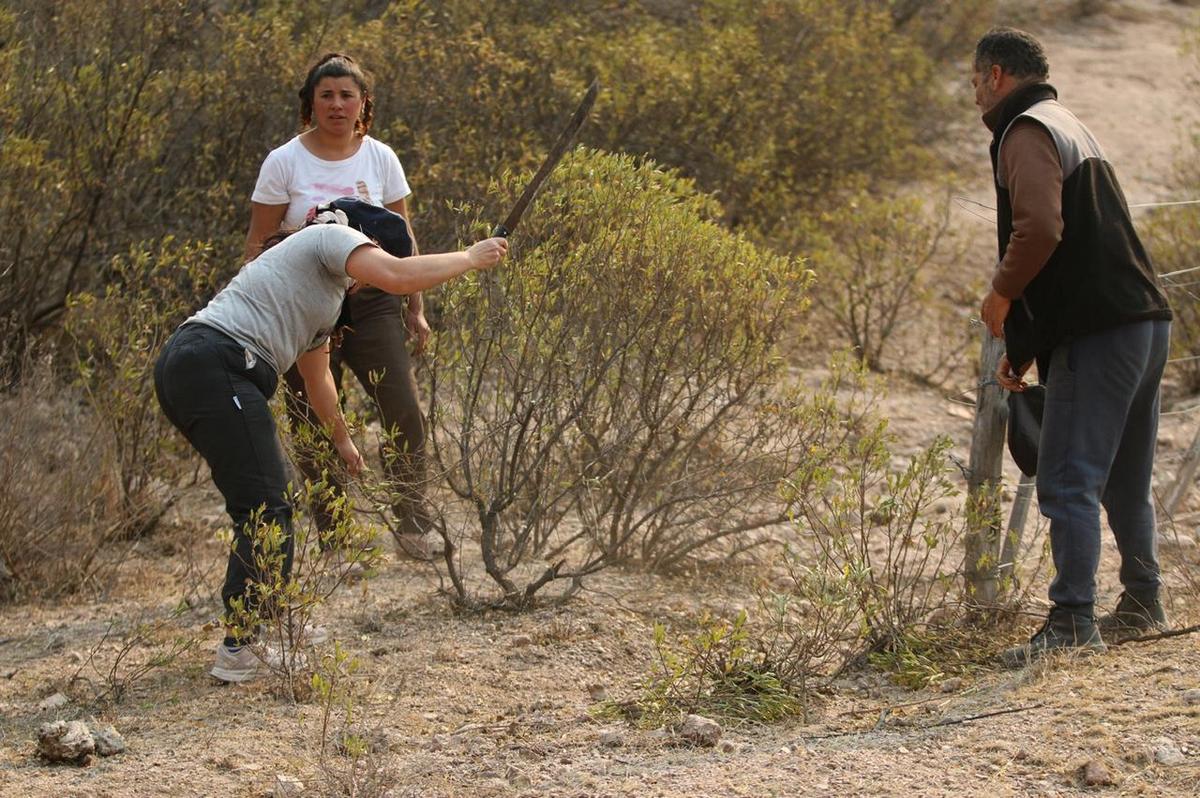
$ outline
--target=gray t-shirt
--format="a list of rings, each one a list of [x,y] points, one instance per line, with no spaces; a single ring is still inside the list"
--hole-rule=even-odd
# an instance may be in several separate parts
[[[223,332],[256,355],[264,358],[281,374],[292,366],[300,355],[321,345],[327,340],[337,320],[345,294],[352,281],[345,271],[346,262],[352,251],[365,244],[373,244],[365,234],[346,226],[330,223],[303,228],[250,262],[201,310],[184,323],[202,323]]]

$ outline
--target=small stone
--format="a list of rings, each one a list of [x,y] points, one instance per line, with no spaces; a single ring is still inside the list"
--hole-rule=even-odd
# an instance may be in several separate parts
[[[1080,776],[1084,784],[1091,787],[1108,786],[1112,786],[1116,783],[1109,769],[1100,761],[1095,759],[1091,759],[1084,764],[1080,769]]]
[[[588,686],[587,688],[590,698],[594,701],[599,702],[608,700],[609,695],[606,686],[602,684],[596,683]]]
[[[77,651],[72,651],[67,655],[67,659],[74,664],[79,664],[83,662],[84,658],[81,652]]]
[[[57,721],[43,724],[39,729],[37,749],[39,754],[49,762],[68,762],[83,765],[90,761],[95,750],[95,742],[85,724],[79,721]]]
[[[38,711],[43,712],[60,709],[70,703],[70,699],[64,694],[60,692],[56,692],[41,701],[38,706]]]
[[[1174,741],[1169,738],[1162,737],[1154,739],[1151,744],[1154,762],[1168,766],[1177,766],[1185,763],[1187,758]]]
[[[440,719],[440,715],[435,712],[425,712],[420,716],[425,720],[431,722],[435,722]]]
[[[444,750],[447,745],[448,739],[445,735],[435,734],[430,739],[427,745],[428,750],[436,752]]]
[[[293,776],[277,774],[275,778],[273,793],[273,798],[297,798],[303,794],[305,784],[299,779]]]
[[[679,731],[680,737],[692,744],[707,747],[714,747],[722,735],[722,728],[717,722],[699,715],[692,714],[687,716]]]
[[[99,756],[107,757],[122,753],[127,749],[123,738],[112,725],[102,727],[91,726],[90,731],[95,743],[95,751]]]
[[[719,742],[718,748],[722,753],[731,754],[737,752],[737,745],[732,740],[724,739]]]
[[[1182,698],[1185,704],[1192,705],[1196,705],[1200,704],[1200,689],[1196,688],[1194,688],[1183,691]]]
[[[514,636],[511,640],[511,648],[522,648],[527,647],[533,644],[533,639],[530,635],[523,634]]]
[[[624,745],[624,737],[620,732],[614,731],[606,731],[600,735],[599,740],[600,747],[605,748],[617,748]]]
[[[940,685],[940,691],[943,693],[953,693],[959,691],[963,685],[963,679],[959,677],[952,677],[943,681]]]
[[[12,680],[18,672],[18,668],[12,668],[4,671],[3,675],[6,680]]]

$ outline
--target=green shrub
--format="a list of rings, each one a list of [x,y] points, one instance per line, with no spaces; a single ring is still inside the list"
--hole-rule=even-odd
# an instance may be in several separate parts
[[[812,294],[822,329],[835,328],[871,370],[882,371],[903,331],[920,326],[927,329],[933,324],[932,297],[939,276],[934,270],[946,257],[946,235],[949,222],[949,203],[944,201],[935,213],[927,209],[924,202],[916,197],[878,198],[861,191],[843,208],[815,217],[799,228],[797,234],[818,278]]]
[[[104,433],[103,449],[109,460],[107,466],[128,537],[137,537],[153,528],[176,497],[171,487],[186,462],[179,459],[180,442],[154,397],[153,366],[168,337],[200,302],[196,298],[212,294],[221,274],[209,245],[175,241],[171,238],[134,248],[128,255],[113,259],[109,268],[110,282],[102,295],[85,293],[70,297],[66,329],[74,350],[77,381]]]
[[[965,534],[966,518],[962,512],[937,513],[934,505],[958,495],[947,458],[951,442],[941,438],[916,456],[901,470],[893,470],[886,423],[881,421],[850,442],[831,461],[837,465],[797,473],[791,485],[797,501],[797,520],[804,545],[812,547],[816,571],[862,575],[853,581],[866,649],[874,651],[901,649],[907,640],[928,622],[932,614],[952,603],[957,586],[962,554],[959,544]]]
[[[770,254],[706,221],[711,203],[674,175],[623,157],[590,153],[564,164],[515,246],[518,256],[491,275],[458,281],[445,289],[446,328],[434,342],[430,375],[432,449],[451,488],[477,521],[484,565],[508,604],[522,604],[550,580],[581,577],[612,563],[635,558],[653,567],[677,564],[700,546],[786,520],[776,486],[807,454],[804,419],[783,404],[789,397],[775,387],[782,373],[774,345],[803,308],[808,274],[800,261]],[[552,563],[522,584],[516,577],[534,557]],[[460,598],[466,594],[458,577],[453,578]]]
[[[655,728],[681,721],[688,713],[762,722],[769,722],[802,712],[802,702],[770,668],[770,664],[753,648],[747,626],[747,615],[743,611],[731,623],[705,616],[700,619],[698,633],[671,639],[665,626],[656,623],[653,633],[656,656],[653,670],[631,699],[600,706],[600,714],[616,714],[644,728]]]

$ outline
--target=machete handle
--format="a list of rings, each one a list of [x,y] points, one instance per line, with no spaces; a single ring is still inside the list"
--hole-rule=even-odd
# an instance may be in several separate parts
[[[510,231],[502,224],[497,224],[491,232],[492,237],[508,238]]]

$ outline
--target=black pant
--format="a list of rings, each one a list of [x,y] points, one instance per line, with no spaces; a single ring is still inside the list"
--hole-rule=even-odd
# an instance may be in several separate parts
[[[289,576],[293,554],[292,509],[288,496],[288,471],[268,402],[278,383],[277,373],[267,362],[254,358],[230,337],[206,325],[195,323],[180,327],[168,341],[158,359],[154,372],[156,395],[165,414],[209,464],[213,480],[226,501],[226,509],[233,521],[235,540],[228,562],[222,597],[227,614],[233,599],[246,596],[248,581],[259,581],[248,525],[253,514],[260,510],[262,523],[277,522],[284,532],[283,577]]]

